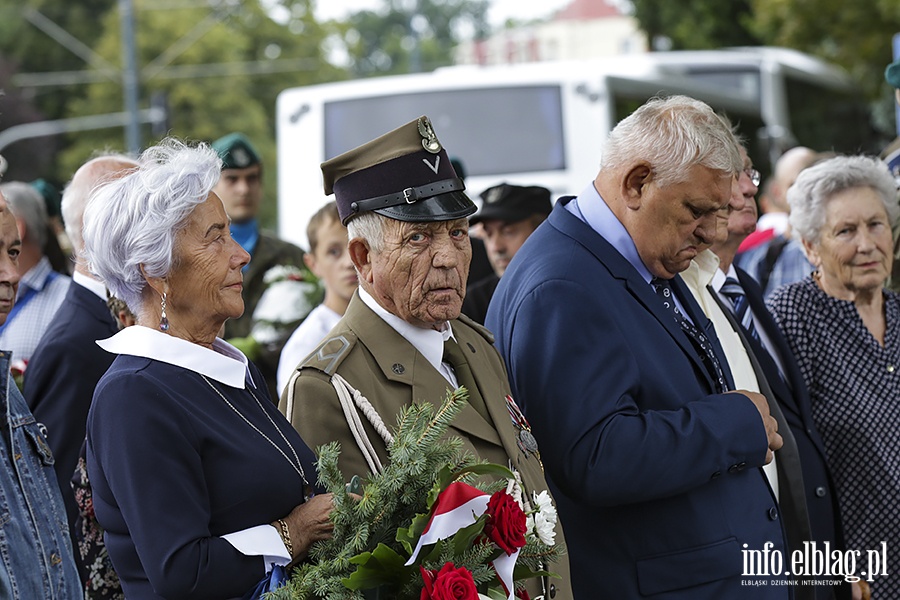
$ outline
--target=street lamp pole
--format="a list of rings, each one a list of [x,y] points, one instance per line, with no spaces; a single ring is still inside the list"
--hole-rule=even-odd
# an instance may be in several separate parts
[[[138,107],[138,77],[134,30],[134,13],[132,0],[118,0],[121,22],[123,62],[123,86],[125,111],[129,116],[125,129],[126,147],[130,153],[137,155],[141,151],[140,118]]]

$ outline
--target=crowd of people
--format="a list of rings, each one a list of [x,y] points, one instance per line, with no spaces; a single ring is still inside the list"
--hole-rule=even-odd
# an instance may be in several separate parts
[[[894,512],[900,504],[900,296],[890,290],[900,209],[897,172],[879,157],[845,156],[799,147],[784,153],[765,183],[728,119],[697,99],[653,98],[616,125],[605,141],[596,176],[579,194],[555,199],[547,188],[501,182],[481,193],[480,209],[467,195],[459,161],[452,160],[427,116],[421,117],[321,164],[326,193],[335,197],[307,223],[308,253],[261,230],[262,160],[248,138],[237,133],[194,146],[169,137],[135,157],[103,154],[77,169],[55,209],[46,182],[0,184],[0,377],[6,379],[3,457],[0,598],[237,598],[276,572],[306,560],[314,542],[330,537],[334,498],[316,482],[315,449],[328,442],[341,442],[340,469],[347,480],[384,470],[397,414],[412,403],[440,403],[448,390],[465,387],[467,402],[450,428],[468,453],[512,469],[525,499],[549,489],[560,509],[555,539],[568,553],[516,594],[521,598],[799,599],[834,600],[900,597],[895,555],[900,539]],[[472,281],[473,247],[482,248],[489,268]],[[900,63],[888,68],[887,81],[900,89]]]

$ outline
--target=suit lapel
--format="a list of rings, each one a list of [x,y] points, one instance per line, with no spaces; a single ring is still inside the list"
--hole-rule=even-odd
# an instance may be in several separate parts
[[[561,232],[581,245],[597,258],[615,279],[619,280],[626,289],[662,326],[692,362],[698,375],[703,378],[710,390],[715,390],[715,385],[688,337],[665,308],[649,283],[643,280],[635,268],[605,239],[585,223],[562,207],[568,200],[562,199],[550,216],[550,224]],[[676,277],[677,283],[673,282],[675,286],[679,286],[680,301],[685,304],[683,300],[689,293],[680,278]],[[691,314],[692,321],[695,314]]]
[[[373,311],[359,298],[357,292],[352,299],[344,316],[348,326],[373,356],[386,379],[409,386],[412,401],[416,403],[429,402],[438,406],[453,388],[441,374],[404,338]],[[467,403],[455,420],[451,428],[500,446],[500,440],[492,424],[487,422],[474,408]],[[475,359],[470,364],[483,397],[487,398],[484,387],[479,361]],[[384,420],[389,426],[393,425],[393,417]],[[439,396],[435,396],[435,390],[444,390]],[[489,408],[492,417],[496,418],[494,411]],[[487,402],[489,406],[495,402]]]

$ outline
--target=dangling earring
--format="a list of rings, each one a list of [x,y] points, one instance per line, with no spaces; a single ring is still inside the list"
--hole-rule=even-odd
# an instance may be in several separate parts
[[[159,329],[164,332],[168,330],[169,324],[166,313],[167,301],[167,294],[164,292],[161,299],[161,316],[159,324]]]

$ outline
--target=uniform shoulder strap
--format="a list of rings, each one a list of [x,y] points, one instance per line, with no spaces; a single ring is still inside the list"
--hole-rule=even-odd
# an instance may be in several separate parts
[[[351,332],[346,331],[336,335],[332,336],[322,341],[316,349],[299,365],[298,370],[309,368],[320,371],[330,376],[335,374],[339,366],[349,354],[358,341],[357,336]]]

